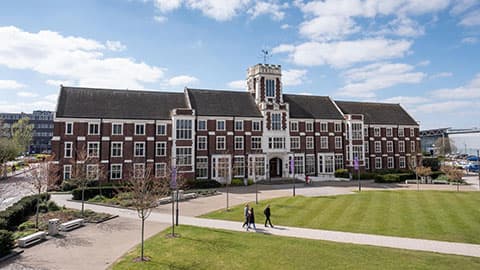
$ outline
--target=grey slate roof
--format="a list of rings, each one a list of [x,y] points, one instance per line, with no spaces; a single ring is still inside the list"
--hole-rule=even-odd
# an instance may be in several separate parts
[[[343,120],[343,116],[329,97],[325,96],[294,95],[290,94],[283,94],[284,103],[285,102],[289,103],[290,113],[290,118],[304,118],[327,119],[339,119]]]
[[[344,101],[335,101],[336,103],[345,114],[364,114],[364,122],[367,124],[381,124],[404,125],[419,125],[399,104],[383,103],[357,102]]]
[[[170,111],[175,108],[188,108],[186,102],[184,93],[159,92],[151,91],[139,91],[125,90],[103,89],[90,88],[68,87],[62,86],[60,92],[57,108],[56,117],[69,117],[120,119],[170,119]]]
[[[202,116],[226,116],[249,117],[262,117],[262,116],[255,103],[255,101],[251,94],[247,92],[216,90],[194,89],[187,88],[186,91],[187,91],[192,109],[195,109],[197,115]]]

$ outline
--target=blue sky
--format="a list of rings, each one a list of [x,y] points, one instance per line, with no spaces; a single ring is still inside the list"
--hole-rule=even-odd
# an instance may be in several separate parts
[[[461,128],[480,127],[480,0],[325,0],[321,1],[179,0],[28,1],[17,0],[0,3],[0,112],[27,112],[37,109],[54,109],[60,84],[77,86],[182,91],[185,86],[203,88],[243,90],[246,68],[262,61],[261,49],[270,50],[269,63],[283,65],[284,92],[331,96],[336,99],[401,103],[420,123],[422,128],[452,127]]]

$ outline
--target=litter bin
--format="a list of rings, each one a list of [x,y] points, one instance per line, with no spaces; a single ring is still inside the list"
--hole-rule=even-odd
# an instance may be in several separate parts
[[[48,234],[51,236],[57,235],[59,230],[59,219],[50,219],[48,222]]]

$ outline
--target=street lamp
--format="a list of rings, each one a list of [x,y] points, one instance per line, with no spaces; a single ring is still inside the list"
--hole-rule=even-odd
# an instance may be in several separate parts
[[[295,166],[294,162],[295,164],[294,158],[295,160],[295,154],[296,153],[292,152],[292,159],[290,161],[290,168],[292,172],[293,176],[293,196],[294,198],[296,194],[295,185]]]

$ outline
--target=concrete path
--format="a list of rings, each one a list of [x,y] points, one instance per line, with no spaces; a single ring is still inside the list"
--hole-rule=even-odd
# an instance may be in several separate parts
[[[260,228],[260,225],[256,232],[274,235],[309,239],[333,241],[335,242],[359,244],[413,250],[425,251],[466,256],[480,257],[480,245],[439,241],[387,236],[343,232],[280,226],[273,228]],[[198,218],[194,217],[180,216],[180,224],[236,231],[246,231],[241,227],[242,221],[237,222]],[[87,205],[86,208],[96,211],[114,214],[128,218],[137,218],[137,212],[132,210],[95,205]],[[171,223],[171,215],[155,212],[149,218],[149,222],[167,223]],[[76,202],[66,201],[65,195],[54,196],[54,199],[60,204],[64,204],[70,208],[79,208],[80,204]]]

